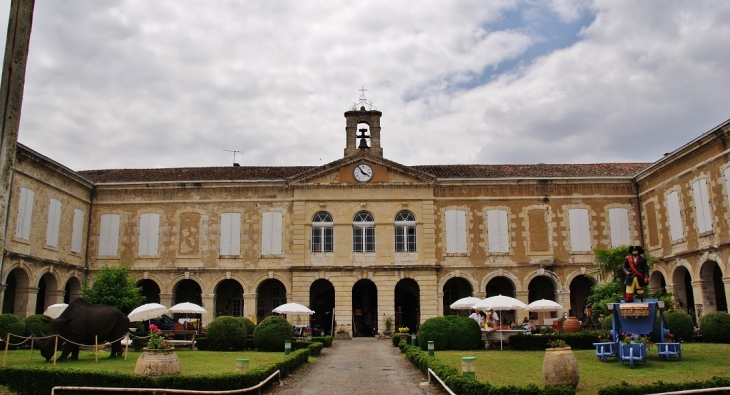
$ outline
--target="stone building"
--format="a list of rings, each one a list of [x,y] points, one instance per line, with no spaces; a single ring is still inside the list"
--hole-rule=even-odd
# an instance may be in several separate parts
[[[591,285],[595,284],[592,248],[639,243],[660,260],[651,273],[651,288],[675,292],[678,307],[699,316],[710,311],[727,310],[730,208],[730,175],[727,144],[730,120],[653,163],[405,166],[385,158],[380,142],[380,112],[362,102],[345,112],[345,146],[343,158],[321,166],[169,168],[73,171],[19,143],[8,214],[8,235],[2,265],[2,312],[25,316],[43,312],[48,305],[78,298],[82,280],[106,265],[128,264],[148,300],[169,306],[189,300],[207,308],[206,323],[218,315],[245,316],[259,321],[284,302],[297,302],[313,308],[312,326],[325,333],[342,328],[356,335],[369,336],[384,328],[383,317],[394,316],[397,324],[415,328],[428,317],[454,313],[448,305],[464,296],[512,295],[526,303],[543,298],[560,302],[571,315],[582,317]],[[525,312],[507,312],[506,322]],[[294,322],[308,317],[287,317]]]

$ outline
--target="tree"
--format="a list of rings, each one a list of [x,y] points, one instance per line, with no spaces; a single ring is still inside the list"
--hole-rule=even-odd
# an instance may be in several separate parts
[[[141,287],[136,287],[134,278],[130,274],[130,270],[128,266],[122,265],[115,267],[104,265],[94,278],[93,286],[89,287],[88,279],[84,279],[82,286],[82,293],[85,299],[93,304],[104,304],[117,307],[126,314],[138,306],[144,303],[145,299],[141,292]]]
[[[592,274],[599,279],[604,281],[617,278],[623,281],[625,276],[622,270],[622,265],[625,257],[629,255],[629,246],[625,245],[609,248],[594,248],[596,268]],[[645,252],[643,255],[650,270],[658,259]]]

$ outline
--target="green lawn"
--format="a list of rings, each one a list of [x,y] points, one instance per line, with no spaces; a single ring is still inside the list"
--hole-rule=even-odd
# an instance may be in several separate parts
[[[105,351],[98,354],[98,362],[95,362],[94,355],[91,351],[81,351],[78,361],[57,362],[55,368],[52,362],[46,362],[38,350],[33,350],[32,361],[30,349],[18,350],[8,351],[6,366],[11,367],[39,367],[61,369],[66,369],[70,368],[77,369],[109,371],[132,374],[137,360],[141,352],[129,351],[126,362],[123,357],[114,359],[108,359],[109,351]],[[230,373],[235,372],[235,358],[246,358],[250,360],[249,369],[283,359],[285,353],[267,353],[251,351],[229,352],[222,352],[175,350],[180,362],[182,375],[201,375],[213,373]],[[310,361],[315,360],[310,357]]]
[[[661,380],[667,382],[701,381],[716,376],[730,377],[730,372],[727,363],[730,352],[730,344],[714,344],[693,343],[682,345],[683,360],[672,359],[669,363],[658,358],[656,345],[650,349],[647,363],[637,363],[635,369],[630,369],[628,363],[621,364],[613,357],[605,363],[601,362],[595,357],[595,350],[573,350],[579,365],[580,381],[577,390],[579,394],[597,394],[600,388],[612,384],[618,384],[622,381],[632,384],[650,383]],[[440,351],[435,354],[437,359],[461,371],[461,356],[476,356],[476,371],[477,379],[499,386],[514,385],[520,387],[533,384],[543,387],[542,370],[544,351],[517,351],[488,349],[475,351]]]

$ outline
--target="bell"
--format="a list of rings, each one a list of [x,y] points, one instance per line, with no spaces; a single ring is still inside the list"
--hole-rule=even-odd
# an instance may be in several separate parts
[[[367,143],[366,138],[361,138],[360,143],[358,147],[358,149],[365,149],[369,148],[368,144]]]

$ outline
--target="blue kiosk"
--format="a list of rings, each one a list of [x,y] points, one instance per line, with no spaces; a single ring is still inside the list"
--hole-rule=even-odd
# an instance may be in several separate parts
[[[611,341],[604,343],[594,343],[596,350],[596,356],[605,363],[609,357],[616,356],[621,363],[628,362],[632,369],[636,362],[647,362],[646,344],[642,342],[630,344],[621,343],[621,334],[634,335],[638,337],[652,334],[659,338],[660,342],[656,343],[660,357],[664,357],[668,360],[675,355],[681,360],[681,347],[679,343],[665,343],[665,338],[669,332],[664,326],[664,302],[656,299],[646,299],[641,302],[625,302],[608,304],[608,308],[612,313],[612,329],[610,333]],[[659,327],[655,329],[654,324],[657,313],[659,314]]]

